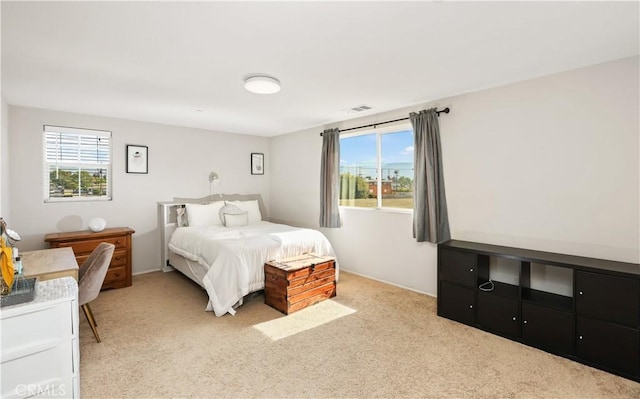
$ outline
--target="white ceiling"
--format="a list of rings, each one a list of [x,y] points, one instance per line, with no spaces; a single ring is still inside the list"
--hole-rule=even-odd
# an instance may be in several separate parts
[[[273,136],[380,112],[419,104],[445,97],[639,54],[639,2],[208,2],[43,2],[2,2],[2,95],[9,104],[201,128],[223,132]],[[254,73],[266,73],[281,79],[282,91],[273,95],[252,94],[243,90],[242,77]],[[374,109],[355,114],[345,110],[364,104]]]

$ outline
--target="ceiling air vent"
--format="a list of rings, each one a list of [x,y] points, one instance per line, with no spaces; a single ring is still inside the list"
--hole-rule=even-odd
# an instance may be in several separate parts
[[[351,112],[361,112],[369,110],[373,109],[372,108],[372,107],[365,105],[360,105],[362,106],[355,107],[350,109]]]

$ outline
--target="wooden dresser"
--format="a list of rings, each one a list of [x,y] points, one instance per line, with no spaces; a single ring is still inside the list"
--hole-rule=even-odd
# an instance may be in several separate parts
[[[82,231],[46,234],[45,241],[49,243],[50,248],[69,247],[73,248],[78,265],[81,266],[98,244],[102,242],[113,243],[116,247],[112,259],[103,284],[102,289],[127,287],[132,285],[132,235],[135,231],[127,227],[120,227],[116,228],[108,228],[100,232]]]

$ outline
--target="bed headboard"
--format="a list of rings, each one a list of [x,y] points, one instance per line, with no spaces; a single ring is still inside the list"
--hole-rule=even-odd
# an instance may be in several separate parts
[[[175,197],[172,201],[158,202],[158,222],[160,233],[161,253],[162,268],[165,272],[171,270],[168,265],[168,242],[171,235],[177,227],[177,213],[178,209],[183,208],[185,204],[189,203],[196,204],[205,204],[221,200],[232,201],[241,200],[239,201],[253,200],[257,200],[263,220],[267,221],[268,217],[264,203],[260,194],[218,194],[199,198],[187,198]]]
[[[264,220],[268,220],[266,209],[263,202],[262,196],[259,194],[216,194],[212,196],[208,196],[200,198],[186,198],[176,197],[173,199],[173,203],[183,205],[188,203],[201,204],[205,204],[217,201],[225,200],[226,201],[235,201],[237,200],[242,201],[253,200],[257,200],[262,218]]]

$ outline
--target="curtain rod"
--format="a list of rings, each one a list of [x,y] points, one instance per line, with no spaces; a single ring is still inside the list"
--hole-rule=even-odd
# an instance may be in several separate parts
[[[406,118],[402,118],[388,121],[382,122],[366,125],[355,127],[345,129],[341,129],[338,131],[342,132],[359,129],[370,127],[376,127],[379,125],[402,121],[411,119],[408,117],[404,117]],[[442,110],[438,111],[436,111],[437,116],[441,115],[440,114],[440,113],[444,113],[448,114],[451,108],[447,107]],[[321,132],[319,136],[323,136],[323,132]]]

